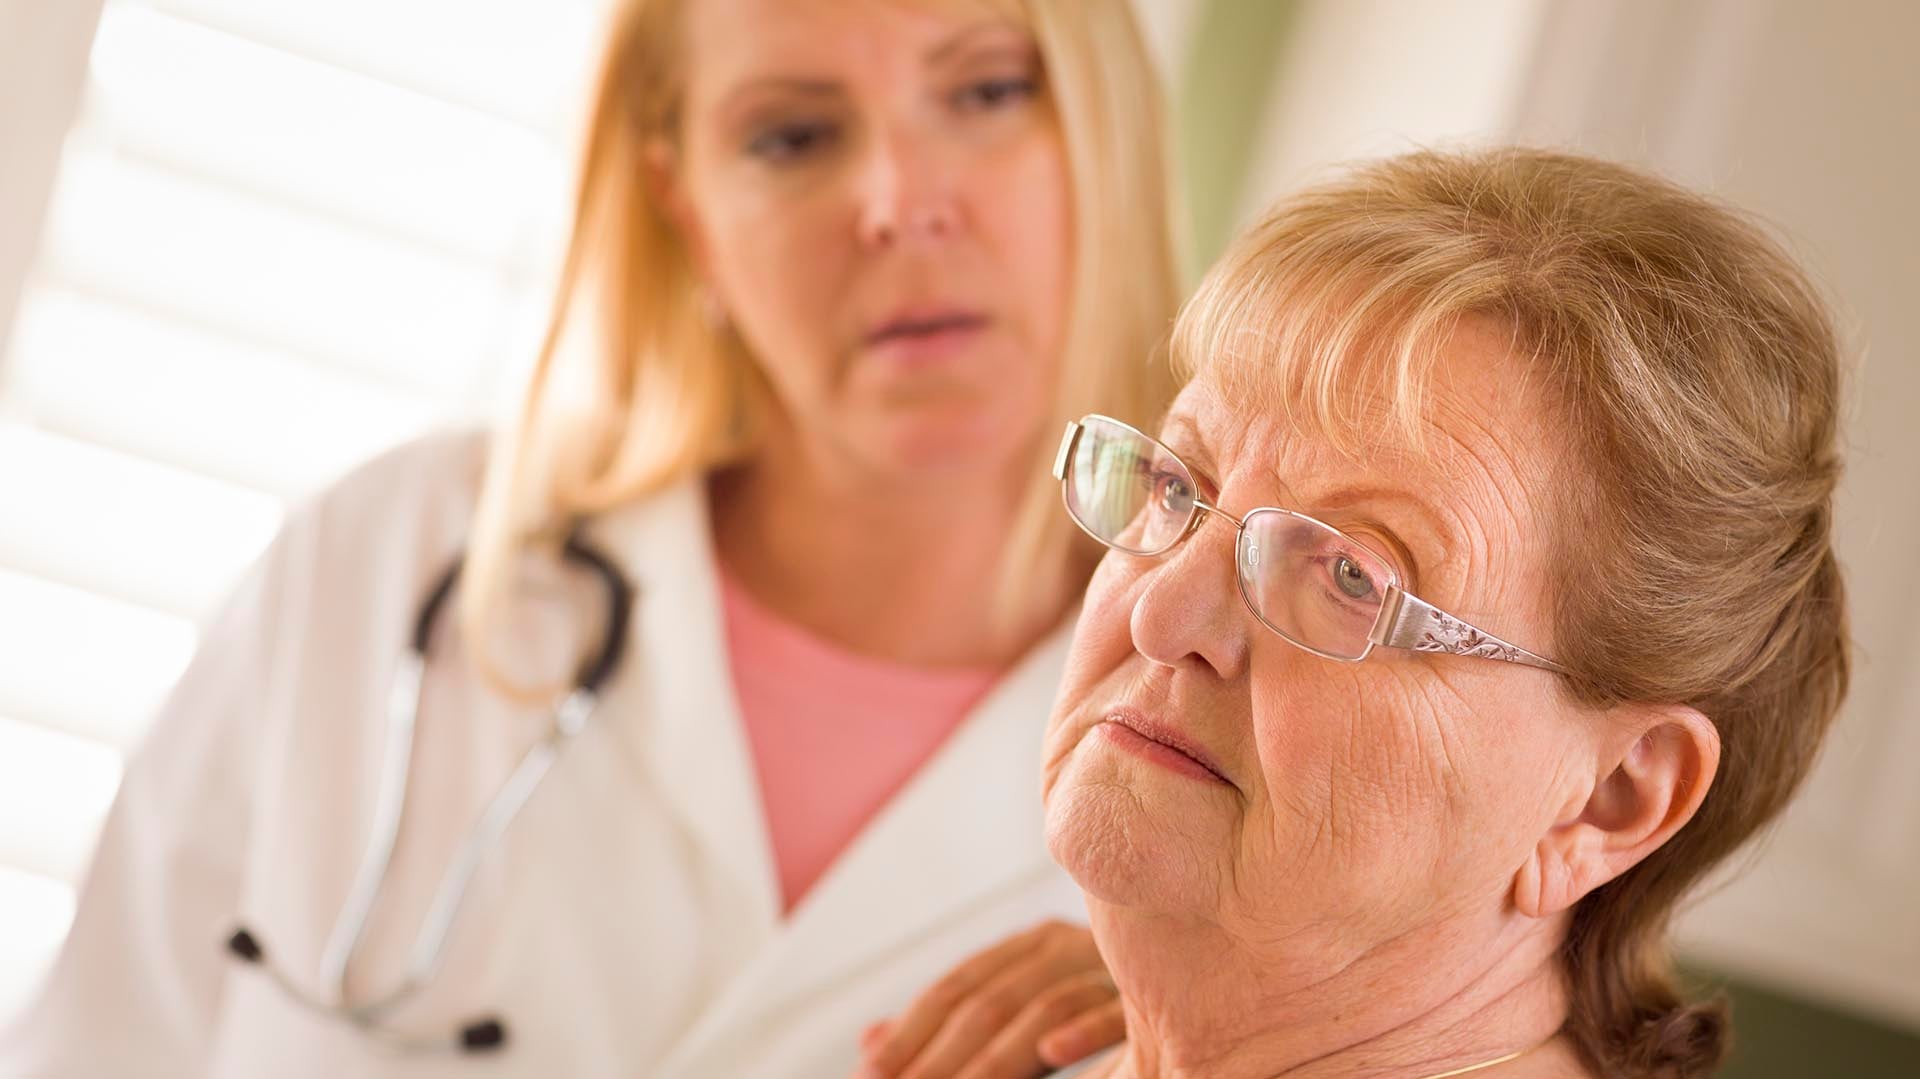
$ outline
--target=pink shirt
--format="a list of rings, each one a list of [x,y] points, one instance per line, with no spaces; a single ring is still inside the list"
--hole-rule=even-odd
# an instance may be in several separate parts
[[[761,606],[729,574],[720,574],[731,674],[751,749],[786,911],[791,911],[849,843],[962,722],[999,676],[995,670],[917,668],[853,654],[822,640]]]

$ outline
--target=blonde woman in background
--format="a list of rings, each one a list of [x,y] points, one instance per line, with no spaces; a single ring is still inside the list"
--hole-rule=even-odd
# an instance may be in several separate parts
[[[631,0],[618,10],[588,136],[578,212],[553,329],[511,432],[490,453],[473,437],[431,438],[372,463],[298,511],[215,623],[128,772],[80,899],[71,937],[37,1003],[0,1046],[0,1074],[43,1076],[828,1076],[866,1066],[909,1074],[1031,1074],[1080,1054],[1120,1036],[1114,991],[1083,928],[1079,895],[1044,852],[1033,754],[1065,655],[1065,626],[1095,559],[1057,512],[1046,466],[1061,422],[1091,410],[1150,420],[1164,402],[1153,354],[1174,302],[1155,82],[1124,1]],[[442,881],[529,747],[581,717],[552,705],[579,665],[610,640],[624,642],[597,706],[479,859],[448,920]],[[391,765],[389,698],[426,592],[463,555],[451,616],[433,627],[393,843],[383,848],[375,795]],[[607,558],[633,589],[613,602],[559,552],[573,535]],[[408,982],[441,925],[451,928],[419,985]],[[370,899],[356,882],[388,852],[391,866]],[[914,991],[975,955],[911,1008]]]

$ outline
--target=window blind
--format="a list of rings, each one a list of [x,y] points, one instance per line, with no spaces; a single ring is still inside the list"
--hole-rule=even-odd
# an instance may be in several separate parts
[[[591,73],[604,0],[108,0],[93,43],[79,118],[68,134],[36,261],[0,361],[0,668],[0,1020],[24,1000],[71,923],[73,897],[128,753],[193,652],[196,628],[277,529],[285,506],[376,451],[435,425],[478,420],[536,339],[565,220],[576,106]]]

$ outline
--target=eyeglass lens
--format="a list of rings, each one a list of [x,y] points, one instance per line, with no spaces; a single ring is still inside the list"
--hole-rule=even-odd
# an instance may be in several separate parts
[[[1342,532],[1302,514],[1265,507],[1249,513],[1237,537],[1236,568],[1243,599],[1264,624],[1297,645],[1341,660],[1364,656],[1395,574],[1374,552]],[[1092,416],[1084,421],[1064,473],[1065,503],[1072,518],[1104,544],[1130,554],[1155,555],[1167,551],[1190,530],[1196,513],[1197,482],[1184,464],[1156,441],[1114,421]]]

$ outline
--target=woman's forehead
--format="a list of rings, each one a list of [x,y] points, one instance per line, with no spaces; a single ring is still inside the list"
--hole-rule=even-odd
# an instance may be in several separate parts
[[[1357,401],[1340,422],[1352,429],[1331,429],[1329,419],[1313,409],[1291,407],[1278,388],[1247,385],[1243,365],[1203,364],[1175,401],[1164,428],[1169,444],[1180,453],[1200,456],[1223,483],[1229,472],[1270,492],[1268,496],[1298,499],[1302,510],[1347,488],[1373,488],[1433,507],[1436,514],[1452,517],[1478,503],[1533,501],[1543,494],[1555,448],[1537,385],[1529,386],[1519,362],[1498,338],[1463,333],[1452,338],[1436,361],[1411,434],[1397,420],[1396,402],[1384,399]],[[1222,378],[1233,367],[1241,373]]]
[[[1213,469],[1223,472],[1264,471],[1281,478],[1302,473],[1361,472],[1410,473],[1426,467],[1426,459],[1382,427],[1378,433],[1354,432],[1337,437],[1322,422],[1288,406],[1276,395],[1244,392],[1244,387],[1218,378],[1219,368],[1205,366],[1178,394],[1163,426],[1164,440],[1181,454],[1201,454]]]
[[[1024,30],[1026,22],[1010,4],[973,0],[702,0],[685,8],[687,40],[701,66],[711,63],[723,73],[740,66],[825,62],[837,53],[856,52],[864,45],[884,45],[916,60],[931,57],[956,37],[981,29]]]

